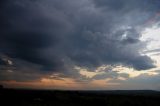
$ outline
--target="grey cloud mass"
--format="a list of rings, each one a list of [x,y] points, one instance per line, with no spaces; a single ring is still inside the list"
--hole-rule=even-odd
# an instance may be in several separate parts
[[[145,55],[141,55],[140,52],[142,50],[146,47],[146,42],[142,42],[140,39],[141,35],[140,32],[146,27],[145,24],[152,16],[158,12],[159,7],[158,3],[160,4],[158,0],[89,0],[23,0],[7,0],[0,3],[0,11],[0,54],[5,55],[12,59],[14,69],[23,71],[24,67],[31,68],[27,70],[39,70],[39,74],[44,71],[51,72],[70,73],[71,75],[70,70],[74,70],[74,66],[86,67],[92,70],[102,65],[123,65],[127,67],[132,67],[137,70],[146,70],[154,67],[154,61],[149,57]],[[0,67],[6,63],[0,58]],[[34,65],[38,67],[33,68]],[[19,61],[24,61],[22,63]]]

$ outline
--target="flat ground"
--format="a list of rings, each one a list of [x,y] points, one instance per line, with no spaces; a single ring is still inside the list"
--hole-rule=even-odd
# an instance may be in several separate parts
[[[53,91],[47,90],[24,90],[6,89],[1,89],[0,92],[0,101],[2,105],[0,106],[123,106],[160,106],[160,92],[154,91],[143,90],[139,91],[135,90],[137,91],[65,91],[51,90]]]

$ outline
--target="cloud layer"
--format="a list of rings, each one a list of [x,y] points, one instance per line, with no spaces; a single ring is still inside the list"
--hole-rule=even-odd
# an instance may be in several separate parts
[[[0,67],[3,67],[3,70],[10,68],[16,71],[21,72],[28,72],[25,70],[33,70],[27,73],[43,73],[57,72],[66,74],[73,76],[78,74],[74,69],[75,66],[84,67],[93,70],[103,65],[113,65],[111,66],[122,65],[127,67],[131,67],[137,70],[146,70],[154,67],[154,61],[149,57],[140,53],[146,47],[146,43],[140,40],[141,36],[141,32],[145,27],[149,26],[145,24],[158,12],[159,5],[158,4],[159,0],[137,0],[139,1],[131,0],[69,0],[13,0],[6,0],[1,3],[0,20],[0,53],[1,57],[4,56],[8,59],[14,63],[9,65],[2,57],[0,60]],[[1,76],[6,78],[1,71]],[[38,77],[32,76],[36,78]]]

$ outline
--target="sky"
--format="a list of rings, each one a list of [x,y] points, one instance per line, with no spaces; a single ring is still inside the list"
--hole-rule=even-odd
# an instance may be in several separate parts
[[[12,88],[48,89],[79,90],[156,90],[160,90],[160,20],[160,0],[1,0],[0,3],[0,77],[0,84],[5,87]]]

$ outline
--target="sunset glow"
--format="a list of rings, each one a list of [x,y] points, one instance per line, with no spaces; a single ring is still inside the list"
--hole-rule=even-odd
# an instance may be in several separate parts
[[[7,88],[40,89],[85,90],[118,90],[143,89],[160,90],[160,24],[160,1],[158,0],[78,0],[7,0],[2,3],[0,15],[0,61],[0,84]]]

